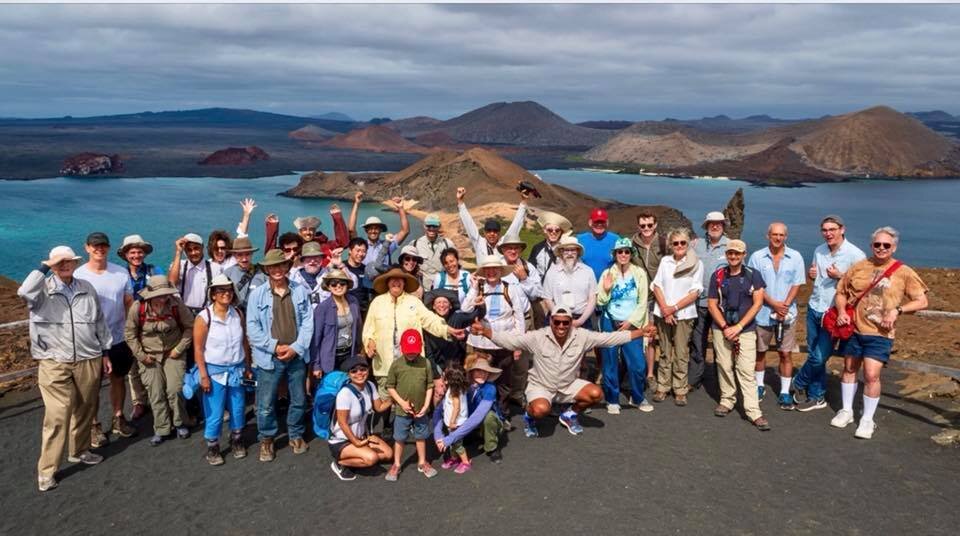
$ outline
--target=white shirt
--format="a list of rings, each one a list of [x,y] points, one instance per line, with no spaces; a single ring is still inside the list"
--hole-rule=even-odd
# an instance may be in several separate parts
[[[433,279],[432,285],[432,289],[444,289],[457,291],[458,299],[461,305],[464,301],[469,288],[469,274],[466,270],[460,269],[456,280],[444,271],[436,274]],[[464,290],[463,281],[467,282],[466,286],[467,290]]]
[[[349,387],[344,387],[337,394],[335,405],[335,410],[349,410],[348,417],[348,424],[355,437],[362,439],[368,435],[367,426],[368,417],[373,411],[373,402],[379,400],[379,395],[376,388],[369,389],[365,386],[359,390],[364,403],[365,413],[362,413],[360,400]],[[329,443],[337,444],[347,441],[347,437],[341,428],[338,420],[334,414]],[[373,396],[370,396],[371,391]]]
[[[444,424],[449,426],[451,420],[454,420],[453,409],[453,399],[449,390],[444,394],[443,405],[443,418]],[[468,415],[467,399],[465,391],[459,394],[460,403],[459,412],[456,416],[455,421],[455,425],[458,427],[462,425],[466,422]]]
[[[499,255],[495,247],[491,247],[476,225],[464,203],[458,203],[458,213],[463,227],[474,249],[477,262],[481,262],[486,256],[492,254]],[[514,217],[506,233],[502,234],[498,242],[498,246],[506,236],[514,235],[518,235],[523,226],[527,207],[525,202],[519,205]]]
[[[511,285],[518,285],[523,291],[528,300],[527,309],[525,313],[530,309],[530,301],[541,299],[544,295],[543,287],[540,274],[534,265],[521,259],[517,260],[523,264],[527,272],[527,277],[521,282],[514,272],[502,278]]]
[[[199,316],[208,326],[208,331],[204,348],[204,361],[209,364],[230,366],[244,361],[243,345],[242,345],[244,333],[240,316],[234,307],[229,307],[226,319],[222,320],[214,313],[212,305],[206,308]]]
[[[206,265],[207,260],[202,260],[198,265],[194,265],[187,259],[181,260],[180,273],[181,280],[177,283],[184,304],[195,309],[200,308],[205,306],[207,302],[207,286],[210,282],[207,280]],[[211,277],[215,277],[223,272],[219,264],[210,261]],[[179,286],[182,281],[182,288]]]
[[[126,318],[126,309],[124,302],[124,295],[133,296],[133,289],[128,270],[108,261],[105,271],[98,274],[94,272],[85,264],[77,268],[74,273],[74,277],[90,282],[96,290],[105,321],[113,339],[115,345],[124,341],[124,330]]]
[[[525,326],[524,311],[529,308],[529,304],[521,288],[515,283],[507,283],[507,293],[512,303],[508,303],[503,294],[504,286],[502,282],[495,287],[485,286],[484,293],[484,300],[486,307],[485,319],[493,332],[507,332],[521,334],[525,332]],[[499,348],[489,339],[481,335],[469,334],[467,340],[468,344],[476,348],[494,350]],[[471,287],[461,305],[461,310],[468,313],[475,309],[475,302],[478,292],[477,288]]]
[[[570,308],[574,314],[579,315],[584,312],[589,297],[597,293],[597,283],[592,269],[584,263],[578,261],[572,272],[568,273],[563,269],[562,260],[558,259],[547,272],[543,282],[543,294],[545,298],[551,300],[554,305],[562,305]]]
[[[669,305],[673,305],[688,294],[695,290],[698,296],[702,289],[702,283],[703,263],[698,260],[696,268],[679,278],[674,277],[678,264],[672,255],[663,257],[651,286],[660,288],[663,293],[665,302]],[[689,304],[675,313],[675,318],[681,320],[697,318],[696,299]],[[663,317],[658,305],[655,301],[654,310],[654,316]]]

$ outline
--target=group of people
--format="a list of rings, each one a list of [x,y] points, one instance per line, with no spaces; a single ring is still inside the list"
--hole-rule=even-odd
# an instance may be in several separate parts
[[[255,264],[247,227],[256,203],[246,198],[235,238],[222,229],[203,237],[189,232],[175,242],[174,261],[165,269],[146,262],[154,247],[139,235],[126,236],[116,252],[123,264],[110,263],[111,239],[99,231],[86,237],[86,259],[67,246],[56,246],[18,289],[30,312],[31,353],[39,363],[38,382],[45,406],[37,485],[42,492],[53,488],[65,448],[71,463],[98,464],[109,436],[97,419],[101,374],[109,376],[113,435],[130,438],[148,407],[153,416],[152,445],[187,436],[202,416],[206,461],[221,466],[225,451],[240,459],[248,453],[243,437],[248,397],[254,401],[260,461],[273,461],[284,407],[288,445],[294,454],[306,453],[311,394],[329,389],[336,395],[327,423],[315,406],[312,421],[317,436],[328,437],[333,472],[342,480],[356,479],[354,469],[390,462],[386,480],[397,480],[403,466],[403,446],[413,435],[419,472],[430,478],[438,473],[428,459],[427,440],[444,456],[441,467],[462,474],[473,466],[463,442],[477,436],[488,459],[502,461],[501,440],[518,415],[526,437],[539,437],[538,422],[554,413],[571,435],[584,433],[578,417],[601,402],[613,416],[629,405],[648,413],[671,396],[676,406],[686,406],[689,391],[715,381],[720,395],[714,414],[721,418],[733,412],[739,392],[746,418],[761,431],[771,429],[759,406],[767,391],[765,353],[774,349],[779,357],[779,408],[807,412],[826,407],[826,362],[835,351],[843,356],[842,407],[830,423],[840,429],[852,423],[858,371],[864,369],[863,409],[855,435],[868,440],[874,432],[882,366],[889,358],[898,317],[927,307],[926,286],[913,270],[894,259],[900,233],[885,226],[872,233],[869,257],[846,239],[843,218],[831,214],[819,222],[824,241],[808,266],[799,252],[787,246],[787,226],[779,221],[768,225],[767,245],[750,253],[742,240],[727,237],[728,222],[720,211],[706,214],[700,238],[684,227],[660,232],[656,213],[640,212],[633,237],[615,235],[603,208],[593,209],[581,234],[564,215],[539,210],[536,221],[545,238],[529,250],[519,235],[527,219],[529,191],[520,187],[519,207],[505,234],[498,218],[487,219],[480,230],[466,206],[466,188],[457,189],[458,215],[476,261],[476,270],[466,271],[437,214],[425,216],[422,236],[403,246],[410,229],[402,198],[391,199],[402,226],[393,236],[379,217],[366,218],[363,238],[355,232],[362,193],[357,193],[348,223],[332,205],[333,239],[319,231],[319,217],[296,217],[293,232],[281,233],[278,217],[267,215],[264,254]],[[808,358],[795,373],[791,353],[799,351],[797,293],[809,278],[813,285],[806,316]],[[224,415],[228,416],[229,452],[220,448]],[[134,409],[129,421],[123,412],[128,388]],[[712,343],[713,363],[705,358]]]

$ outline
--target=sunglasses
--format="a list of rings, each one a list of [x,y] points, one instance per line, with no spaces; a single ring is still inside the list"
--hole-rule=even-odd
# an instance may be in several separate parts
[[[419,264],[421,262],[420,259],[413,257],[402,257],[400,260],[401,263],[410,262],[418,263]]]
[[[638,228],[641,229],[653,229],[656,225],[655,223],[651,223],[649,224],[638,224]]]
[[[892,249],[893,245],[892,243],[874,242],[872,245],[874,249],[881,249],[887,250]]]
[[[619,249],[614,252],[617,254],[632,254],[632,250],[628,249]]]
[[[348,371],[351,374],[364,372],[368,372],[370,368],[363,366],[360,366],[352,368]]]
[[[551,322],[553,326],[563,327],[568,326],[572,323],[571,322],[570,320],[552,320]]]
[[[439,228],[439,226],[435,225],[426,225],[425,228],[429,230],[438,230]]]
[[[281,251],[288,252],[298,252],[300,251],[300,247],[285,247],[281,249],[283,250]]]
[[[323,256],[311,256],[309,257],[305,257],[301,259],[304,263],[322,263],[323,261]]]
[[[224,251],[228,249],[226,246],[217,246],[213,248],[213,249],[217,251]]]
[[[213,294],[222,294],[231,293],[231,294],[234,292],[232,288],[228,288],[224,287],[225,288],[214,288],[212,291]]]
[[[328,282],[328,286],[330,287],[334,287],[347,286],[347,282],[343,280],[332,280]]]
[[[687,245],[687,241],[673,241],[672,244],[674,246],[685,246]]]
[[[562,229],[560,228],[548,228],[544,229],[544,231],[549,234],[553,234],[560,233]]]

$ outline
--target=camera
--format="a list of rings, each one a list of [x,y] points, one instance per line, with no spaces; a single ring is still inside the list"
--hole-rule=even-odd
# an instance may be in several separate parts
[[[735,309],[731,310],[724,310],[724,319],[728,326],[733,325],[738,323],[740,319],[739,311]]]
[[[522,192],[526,192],[536,198],[543,198],[536,187],[528,182],[524,181],[519,181],[516,190]]]

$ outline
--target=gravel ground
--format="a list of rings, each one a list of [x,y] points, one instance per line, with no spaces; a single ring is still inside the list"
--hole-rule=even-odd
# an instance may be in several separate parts
[[[224,467],[206,466],[200,434],[151,448],[149,417],[139,424],[139,437],[114,441],[102,451],[107,460],[97,467],[62,465],[59,488],[43,495],[36,490],[35,477],[42,409],[36,390],[0,398],[0,447],[6,455],[0,471],[1,534],[85,534],[118,531],[151,534],[231,533],[235,534],[345,532],[392,534],[469,534],[504,530],[529,534],[578,534],[590,531],[666,534],[684,533],[891,534],[914,531],[924,534],[954,534],[960,515],[955,504],[960,493],[958,449],[933,445],[929,437],[946,427],[952,415],[942,406],[900,398],[895,392],[895,373],[888,371],[885,393],[877,414],[878,430],[872,441],[855,440],[852,426],[840,431],[828,426],[833,410],[804,413],[780,411],[770,397],[762,405],[774,431],[762,434],[735,413],[722,420],[712,416],[713,401],[703,389],[691,394],[688,408],[675,407],[669,400],[647,415],[630,408],[617,417],[597,408],[582,420],[587,432],[575,438],[549,418],[541,425],[542,439],[526,439],[519,429],[509,434],[502,465],[493,465],[480,454],[471,472],[461,476],[444,471],[429,482],[416,471],[413,450],[397,484],[383,482],[383,468],[352,482],[339,482],[329,470],[330,456],[324,441],[312,440],[309,453],[297,457],[282,443],[274,463],[258,463],[255,447],[243,461],[228,456]],[[840,400],[836,378],[831,378],[831,400]],[[254,425],[248,424],[247,441],[254,442]]]

